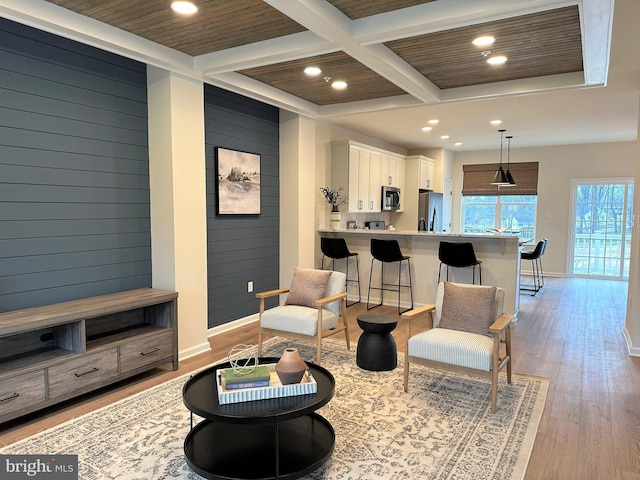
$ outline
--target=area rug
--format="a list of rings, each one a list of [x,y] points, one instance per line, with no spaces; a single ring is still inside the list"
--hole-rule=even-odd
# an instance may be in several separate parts
[[[354,351],[347,351],[343,342],[324,340],[323,364],[336,378],[336,390],[333,399],[318,412],[332,423],[336,433],[335,452],[325,465],[304,478],[357,480],[374,479],[394,480],[407,479],[523,479],[546,399],[548,379],[514,374],[511,386],[501,377],[497,412],[490,413],[490,382],[412,365],[408,394],[403,391],[402,357],[396,370],[384,372],[365,371],[356,366]],[[202,478],[190,470],[184,459],[183,443],[190,426],[190,414],[182,402],[181,388],[190,375],[185,375],[3,448],[0,453],[25,455],[73,454],[79,457],[79,478],[83,480],[125,479],[157,480],[173,478],[196,479]],[[276,338],[267,342],[264,354],[278,357],[291,341]],[[315,346],[295,343],[304,359],[312,361],[315,357]]]

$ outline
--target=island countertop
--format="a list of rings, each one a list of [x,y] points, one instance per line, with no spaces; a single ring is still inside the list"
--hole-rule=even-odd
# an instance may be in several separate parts
[[[510,234],[468,234],[422,231],[363,229],[330,229],[318,229],[319,236],[340,237],[345,239],[350,250],[358,254],[360,265],[360,279],[364,302],[366,301],[371,267],[370,238],[397,239],[403,254],[411,256],[411,270],[414,300],[414,307],[434,303],[437,287],[438,270],[442,267],[442,280],[447,278],[445,265],[441,266],[438,255],[440,241],[463,242],[472,242],[477,257],[482,263],[482,284],[499,286],[505,289],[505,312],[517,314],[519,307],[520,259],[520,240],[518,236]],[[449,280],[462,283],[472,283],[472,270],[468,268],[449,268]],[[379,284],[380,267],[378,263],[374,268],[373,283]],[[398,297],[388,293],[385,297],[385,303],[394,304]],[[371,297],[371,303],[378,302],[378,298]],[[353,300],[353,292],[349,291],[349,299]],[[403,297],[404,305],[409,301]]]

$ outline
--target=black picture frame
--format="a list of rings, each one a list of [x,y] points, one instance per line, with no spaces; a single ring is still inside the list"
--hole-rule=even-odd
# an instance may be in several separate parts
[[[259,215],[261,211],[260,175],[261,159],[259,154],[221,147],[215,147],[216,193],[216,215]]]

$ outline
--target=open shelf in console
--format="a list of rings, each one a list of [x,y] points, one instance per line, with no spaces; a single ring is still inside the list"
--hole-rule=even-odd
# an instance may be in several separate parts
[[[83,335],[84,328],[82,321],[78,321],[49,327],[21,332],[8,336],[0,337],[0,375],[7,373],[18,374],[23,370],[36,367],[40,364],[44,365],[48,364],[53,360],[73,354],[84,354],[85,345]]]

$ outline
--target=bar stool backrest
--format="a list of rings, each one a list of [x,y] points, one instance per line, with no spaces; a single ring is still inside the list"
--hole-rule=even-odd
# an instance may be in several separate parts
[[[522,252],[525,253],[528,260],[534,260],[540,258],[540,257],[544,252],[544,251],[546,244],[545,240],[544,239],[539,241],[533,251],[527,252]]]
[[[406,258],[402,253],[397,240],[384,240],[371,238],[370,249],[373,258],[382,262],[395,262],[400,261]]]
[[[457,243],[455,242],[446,242],[442,241],[439,245],[438,257],[441,262],[452,267],[456,267],[456,268],[473,266],[479,263],[476,257],[472,243],[468,242]]]
[[[352,255],[347,246],[345,239],[341,238],[337,238],[321,237],[321,250],[323,254],[327,257],[334,259],[339,259],[346,258]]]
[[[542,239],[543,245],[542,250],[540,256],[544,255],[548,241],[547,237]]]

